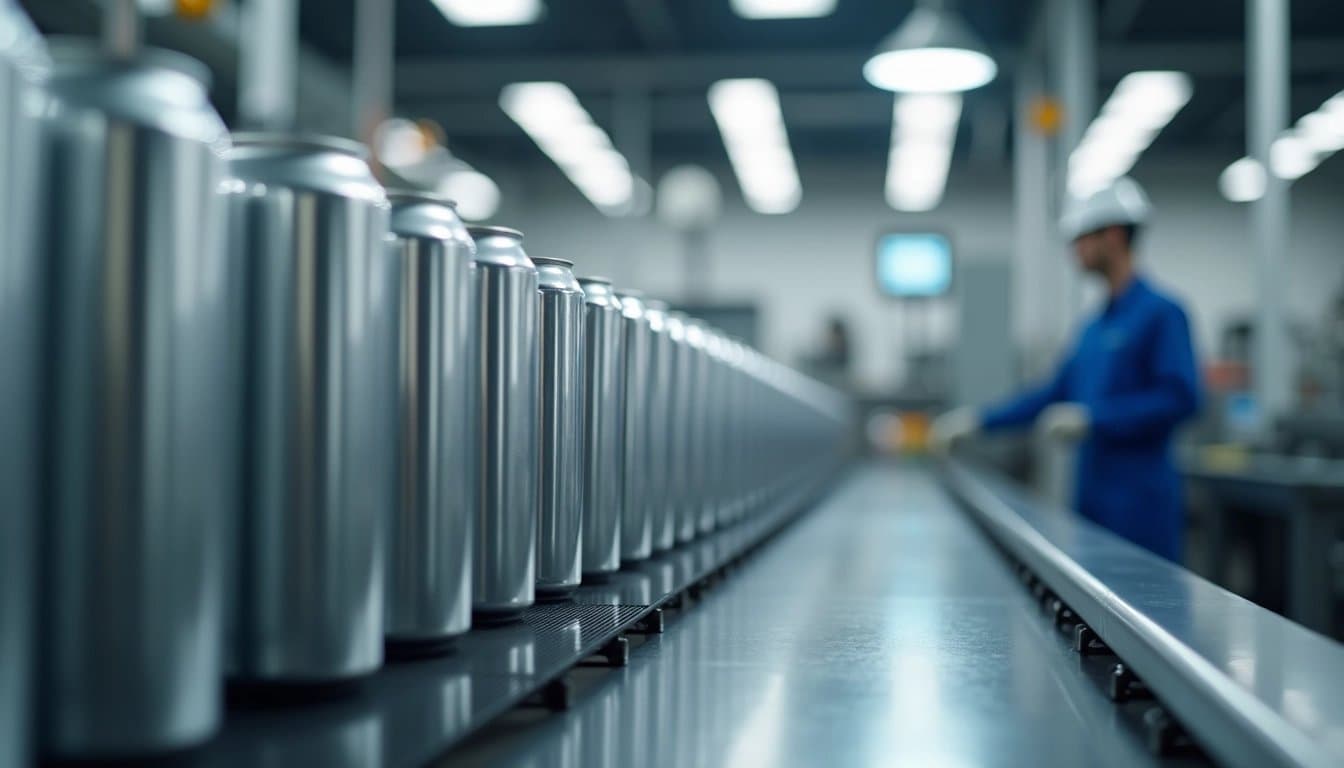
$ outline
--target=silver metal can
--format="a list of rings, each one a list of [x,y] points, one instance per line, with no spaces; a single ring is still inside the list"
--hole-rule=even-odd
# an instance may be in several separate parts
[[[244,681],[320,682],[347,679],[372,672],[382,664],[386,519],[396,503],[397,328],[400,261],[387,246],[389,207],[383,188],[373,179],[364,146],[343,139],[267,134],[236,134],[229,156],[229,243],[233,265],[245,287],[246,305],[240,336],[244,387],[242,499],[234,528],[229,608],[230,674]]]
[[[391,191],[390,244],[401,271],[398,360],[399,387],[397,503],[391,510],[388,534],[385,636],[397,643],[433,643],[468,631],[471,621],[472,542],[475,514],[471,440],[471,389],[475,384],[471,266],[476,249],[452,203],[423,193]]]
[[[30,764],[30,679],[36,560],[33,556],[41,478],[40,379],[42,331],[42,262],[32,239],[39,195],[35,193],[37,166],[37,104],[40,82],[45,79],[48,63],[41,37],[21,10],[8,0],[0,0],[0,359],[5,360],[5,372],[0,377],[0,767]]]
[[[621,556],[623,563],[647,559],[652,552],[652,501],[648,492],[649,457],[648,453],[651,383],[649,360],[652,335],[641,292],[617,290],[616,294],[622,305],[625,355],[625,410],[624,471],[621,512]]]
[[[653,550],[661,552],[670,549],[676,544],[677,505],[673,495],[671,468],[673,458],[672,417],[672,367],[675,353],[673,340],[670,334],[667,303],[659,301],[645,301],[646,310],[651,336],[648,371],[650,380],[646,441],[647,475],[646,492],[650,506]]]
[[[231,516],[233,388],[227,356],[230,339],[227,264],[219,235],[224,203],[218,192],[228,134],[209,102],[204,67],[174,53],[147,51],[131,59],[109,59],[92,44],[69,41],[52,45],[53,65],[42,115],[43,256],[49,268],[48,384],[49,491],[42,516],[40,670],[42,752],[47,756],[127,755],[191,745],[208,737],[220,724],[222,524]]]
[[[585,294],[572,273],[572,261],[552,258],[533,258],[539,276],[540,412],[540,485],[536,573],[538,597],[561,600],[580,584],[583,510],[584,421],[583,416],[583,329]]]
[[[622,306],[608,279],[596,277],[579,279],[585,294],[584,327],[584,492],[582,534],[582,569],[585,574],[596,575],[612,573],[620,568],[621,508],[623,476],[625,400],[624,347]]]
[[[719,527],[724,527],[737,521],[738,517],[734,488],[737,477],[735,464],[734,441],[736,437],[734,387],[732,364],[733,356],[733,341],[720,331],[714,330],[711,351],[714,362],[714,397],[718,404],[717,415],[714,425],[714,457],[717,476],[715,487],[717,496],[716,513]]]
[[[687,322],[687,344],[690,351],[690,390],[693,407],[689,424],[691,469],[688,485],[692,490],[697,530],[701,535],[712,532],[717,524],[714,483],[717,477],[712,458],[714,423],[717,409],[714,401],[712,363],[709,351],[709,328],[703,321],[692,319]]]
[[[695,371],[694,352],[687,338],[690,319],[683,313],[674,311],[667,313],[667,329],[673,352],[670,370],[671,408],[670,419],[671,425],[668,443],[671,450],[669,473],[669,497],[675,504],[676,541],[683,544],[692,541],[698,533],[698,510],[696,490],[696,459],[693,427],[696,421],[694,394],[692,385]]]
[[[473,227],[468,230],[477,244],[474,275],[477,324],[479,399],[474,428],[478,460],[478,492],[473,609],[485,622],[510,619],[534,603],[539,471],[538,273],[523,249],[521,232],[503,227]]]

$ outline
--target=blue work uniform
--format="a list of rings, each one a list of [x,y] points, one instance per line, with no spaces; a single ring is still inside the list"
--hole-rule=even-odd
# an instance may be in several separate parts
[[[1079,448],[1076,471],[1075,508],[1080,514],[1129,540],[1177,563],[1183,559],[1184,517],[1179,476],[1170,453],[1174,429],[1198,411],[1200,388],[1187,316],[1178,303],[1137,278],[1118,296],[1111,299],[1101,313],[1086,325],[1071,355],[1064,361],[1053,378],[1040,387],[986,410],[982,415],[984,427],[991,430],[1029,425],[1050,404],[1069,401],[1084,406],[1090,415],[1090,432]]]

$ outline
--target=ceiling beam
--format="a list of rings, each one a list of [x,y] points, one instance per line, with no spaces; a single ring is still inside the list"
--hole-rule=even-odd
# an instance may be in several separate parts
[[[1108,0],[1101,12],[1100,35],[1101,40],[1118,41],[1123,41],[1127,38],[1143,7],[1145,0]]]
[[[471,94],[495,94],[507,83],[541,79],[562,81],[581,94],[626,89],[703,91],[711,82],[728,77],[764,77],[783,89],[863,87],[861,72],[868,50],[826,50],[749,53],[666,53],[632,55],[525,56],[521,57],[432,57],[402,58],[397,67],[398,102],[414,103],[425,98],[450,98]],[[1161,68],[1184,71],[1195,77],[1244,77],[1246,57],[1242,40],[1196,43],[1108,43],[1101,46],[1098,63],[1100,78],[1112,81],[1134,70]],[[1294,40],[1291,69],[1295,75],[1344,74],[1344,38]],[[1016,58],[1011,54],[995,52],[1003,77],[1011,76]]]
[[[625,5],[638,34],[645,47],[653,50],[677,48],[680,43],[680,37],[677,32],[676,25],[663,0],[625,0]]]

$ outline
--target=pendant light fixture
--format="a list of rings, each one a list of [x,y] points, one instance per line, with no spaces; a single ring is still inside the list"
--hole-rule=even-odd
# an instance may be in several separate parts
[[[993,80],[997,73],[997,65],[980,38],[950,6],[951,0],[921,0],[904,22],[882,41],[864,66],[863,75],[869,83],[881,89],[899,92],[961,92],[975,89]]]

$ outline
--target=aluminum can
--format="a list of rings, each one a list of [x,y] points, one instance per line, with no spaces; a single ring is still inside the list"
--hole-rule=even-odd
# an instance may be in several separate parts
[[[478,460],[478,491],[473,610],[485,621],[509,620],[534,603],[539,477],[538,272],[522,248],[522,233],[504,227],[473,227],[468,230],[477,244],[474,279],[477,320],[477,360],[480,390],[474,430]]]
[[[146,51],[130,59],[109,59],[92,44],[68,41],[52,44],[53,64],[42,111],[41,252],[49,270],[46,356],[50,378],[44,387],[48,493],[42,515],[39,672],[41,749],[46,758],[132,755],[187,746],[207,738],[221,722],[221,526],[231,515],[234,380],[229,376],[230,309],[227,263],[221,244],[223,157],[228,132],[208,101],[207,72],[198,62],[167,52]]]
[[[572,273],[572,261],[552,258],[534,258],[539,280],[540,469],[540,484],[536,573],[538,597],[560,600],[580,585],[583,509],[584,424],[583,419],[583,327],[585,294]]]
[[[690,352],[690,397],[693,405],[690,424],[690,446],[691,468],[689,484],[694,496],[693,503],[698,534],[712,533],[717,524],[716,502],[714,483],[717,477],[712,455],[714,448],[713,436],[715,418],[717,414],[716,403],[713,399],[713,371],[709,349],[711,342],[708,325],[697,319],[691,319],[687,325],[687,342]]]
[[[667,332],[672,344],[672,361],[670,367],[670,418],[671,426],[668,441],[671,451],[669,472],[670,498],[675,504],[676,543],[682,544],[692,541],[698,533],[698,514],[695,465],[696,458],[693,431],[696,417],[693,397],[694,351],[687,338],[689,318],[682,312],[667,312]]]
[[[400,261],[387,244],[390,205],[367,164],[367,149],[344,139],[273,134],[236,134],[229,155],[229,242],[231,262],[246,290],[239,348],[244,387],[242,499],[231,549],[229,638],[231,675],[244,681],[309,683],[343,680],[367,674],[381,666],[383,648],[386,520],[396,505],[397,328]]]
[[[5,372],[0,377],[0,766],[11,768],[31,763],[30,727],[31,651],[34,622],[35,560],[33,556],[41,477],[40,376],[42,333],[42,263],[32,238],[37,214],[37,103],[49,64],[41,38],[24,13],[9,0],[0,0],[0,359],[5,360]]]
[[[708,400],[711,410],[711,418],[707,421],[708,439],[706,454],[708,469],[706,484],[710,494],[715,528],[727,527],[732,521],[725,491],[729,473],[727,465],[727,440],[728,392],[724,359],[724,349],[725,339],[717,329],[705,327],[705,352],[708,363]]]
[[[391,191],[390,247],[400,264],[398,348],[397,502],[389,515],[385,631],[388,640],[397,643],[433,643],[468,631],[471,620],[472,539],[475,518],[471,431],[471,389],[475,384],[471,266],[476,248],[451,202],[424,193]]]
[[[648,371],[650,380],[648,412],[648,430],[645,437],[647,465],[647,495],[650,505],[653,550],[660,552],[670,549],[676,544],[676,524],[677,508],[671,480],[672,448],[672,366],[674,355],[673,341],[669,332],[668,305],[660,301],[646,301],[646,313],[651,333]]]
[[[591,575],[607,574],[620,569],[621,506],[623,479],[625,400],[623,309],[608,280],[600,277],[579,278],[585,294],[584,325],[584,436],[582,552],[582,572]]]
[[[648,492],[649,458],[648,453],[651,386],[649,363],[652,334],[640,292],[616,290],[616,294],[622,305],[626,390],[625,407],[624,472],[621,511],[621,556],[623,563],[647,559],[652,551],[652,501]]]

